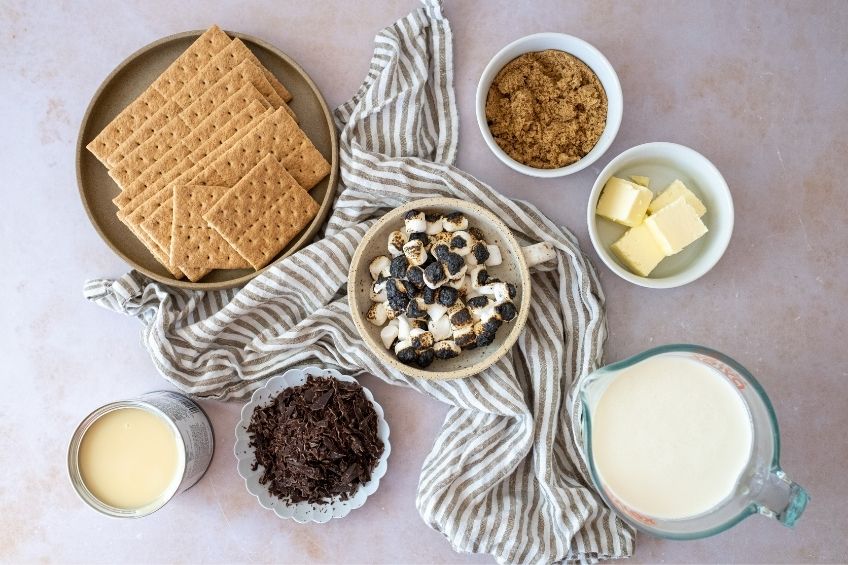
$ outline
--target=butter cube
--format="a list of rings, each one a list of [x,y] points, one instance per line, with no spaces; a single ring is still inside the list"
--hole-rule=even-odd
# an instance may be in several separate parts
[[[669,204],[663,207],[645,220],[645,224],[651,232],[666,256],[674,255],[693,242],[708,232],[707,228],[700,219],[695,209],[681,196]]]
[[[699,217],[706,213],[706,208],[696,195],[689,190],[680,180],[675,180],[659,195],[651,202],[648,208],[649,213],[653,214],[665,206],[676,200],[677,198],[684,197],[689,204],[694,208]]]
[[[650,178],[645,176],[632,175],[629,177],[631,181],[639,185],[649,188],[650,182]]]
[[[599,199],[596,209],[597,214],[620,224],[631,227],[638,225],[644,220],[648,206],[652,200],[653,194],[649,189],[616,177],[611,177],[607,182]]]
[[[647,226],[643,223],[628,230],[621,238],[611,245],[611,249],[614,253],[633,273],[645,277],[664,259],[665,254]]]

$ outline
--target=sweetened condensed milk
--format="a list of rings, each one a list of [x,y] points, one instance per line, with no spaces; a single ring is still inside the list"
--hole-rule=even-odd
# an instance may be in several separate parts
[[[189,398],[171,391],[157,391],[134,399],[108,404],[96,410],[83,420],[71,440],[68,455],[69,472],[72,485],[84,502],[99,512],[115,517],[141,517],[151,514],[166,504],[177,494],[193,486],[204,474],[212,458],[214,439],[210,422],[199,406]]]
[[[79,450],[79,468],[83,482],[95,497],[110,506],[127,509],[142,508],[159,500],[179,479],[178,470],[181,459],[175,431],[165,419],[151,412],[138,408],[122,408],[107,413],[96,420],[83,435]]]
[[[752,424],[746,405],[732,383],[716,370],[681,355],[667,354],[649,358],[623,370],[602,393],[592,418],[591,447],[596,468],[604,485],[625,505],[642,514],[664,519],[682,519],[705,513],[731,495],[742,472],[748,463],[752,447]]]

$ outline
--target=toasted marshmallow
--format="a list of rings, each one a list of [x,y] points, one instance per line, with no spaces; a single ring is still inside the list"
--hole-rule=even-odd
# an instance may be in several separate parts
[[[373,259],[369,265],[369,271],[373,280],[377,280],[382,273],[384,277],[389,275],[389,268],[391,261],[387,256],[379,256]]]
[[[381,338],[383,344],[386,349],[390,349],[393,342],[398,337],[399,327],[397,319],[390,321],[382,330],[380,334]]]
[[[488,296],[483,295],[481,296],[472,297],[467,299],[466,304],[471,313],[474,320],[478,321],[482,319],[482,312],[490,305],[490,300]]]
[[[445,338],[436,342],[433,347],[435,357],[441,359],[449,359],[458,356],[462,350],[453,340]]]
[[[371,306],[366,314],[366,318],[372,323],[378,326],[381,326],[387,322],[387,315],[386,304],[382,302],[374,302]]]
[[[427,260],[427,253],[424,245],[421,240],[415,239],[407,242],[403,247],[403,252],[408,261],[409,265],[414,266],[420,266]]]
[[[468,219],[460,212],[453,212],[453,213],[446,215],[443,220],[444,229],[448,232],[454,232],[468,229]]]
[[[405,227],[407,234],[418,232],[426,232],[427,226],[427,222],[423,211],[411,210],[404,215]]]
[[[450,241],[450,249],[452,252],[464,257],[470,253],[471,251],[473,241],[469,233],[465,231],[457,231],[452,233],[452,237]]]
[[[411,330],[409,338],[413,348],[419,351],[425,349],[431,348],[435,342],[433,334],[426,330],[418,328]]]
[[[397,338],[400,340],[404,340],[408,339],[410,330],[411,329],[409,319],[404,314],[397,317],[398,326],[399,332]]]
[[[471,270],[470,274],[471,284],[472,289],[479,289],[487,283],[489,277],[485,266],[477,266]]]
[[[377,286],[378,286],[376,282],[371,286],[369,295],[372,302],[387,302],[387,295],[385,289],[385,283],[380,284],[382,290],[376,290]]]
[[[428,316],[428,307],[424,302],[422,298],[414,298],[410,300],[406,310],[406,317],[411,320],[416,319],[426,319]]]
[[[452,338],[458,346],[462,348],[466,348],[476,346],[476,334],[474,333],[473,326],[469,323],[468,325],[458,329],[454,329]]]
[[[425,270],[424,275],[424,282],[426,286],[432,289],[440,288],[448,279],[447,275],[444,268],[440,262],[431,263]]]
[[[434,322],[438,322],[444,316],[447,311],[448,307],[437,303],[426,306],[427,310],[430,320]]]
[[[388,238],[388,243],[387,245],[388,251],[393,258],[403,253],[403,246],[408,240],[407,235],[401,231],[398,230],[391,232]]]
[[[492,296],[495,302],[499,303],[510,299],[509,287],[506,283],[498,281],[499,282],[490,282],[480,287],[479,290],[483,294]]]
[[[395,346],[395,353],[399,361],[406,363],[411,363],[415,361],[416,355],[415,349],[412,346],[411,342],[407,338],[407,340],[398,341]]]
[[[434,235],[442,231],[443,231],[443,218],[441,214],[437,214],[432,218],[428,218],[427,227],[425,233],[429,235]]]
[[[483,263],[487,266],[496,266],[501,264],[502,260],[500,249],[497,245],[487,245],[487,250],[489,253],[489,258]]]
[[[452,337],[452,330],[449,318],[443,315],[437,320],[431,320],[428,325],[428,329],[433,335],[435,340],[438,341]]]

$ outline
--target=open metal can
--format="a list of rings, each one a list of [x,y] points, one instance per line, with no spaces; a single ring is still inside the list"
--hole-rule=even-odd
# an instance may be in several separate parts
[[[71,483],[82,500],[92,508],[108,516],[122,518],[138,518],[150,515],[160,509],[178,494],[188,489],[198,482],[210,465],[214,450],[214,433],[208,417],[199,405],[184,395],[171,391],[155,391],[133,399],[110,403],[95,410],[82,421],[72,436],[68,452],[68,466]],[[172,431],[177,445],[177,471],[171,484],[156,500],[137,508],[122,508],[110,505],[97,498],[85,483],[80,466],[80,447],[86,433],[94,423],[107,414],[126,408],[140,409],[161,418]]]

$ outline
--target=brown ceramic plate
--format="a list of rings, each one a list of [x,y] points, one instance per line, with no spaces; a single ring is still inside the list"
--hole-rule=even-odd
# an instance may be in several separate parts
[[[92,224],[107,244],[133,268],[158,281],[178,287],[199,290],[212,290],[244,284],[264,270],[214,270],[197,283],[175,279],[116,216],[116,208],[112,200],[119,193],[119,188],[107,173],[107,169],[85,147],[113,118],[155,80],[204,30],[186,32],[163,38],[144,47],[123,61],[105,80],[93,97],[82,121],[76,149],[77,178],[82,201]],[[312,223],[275,258],[270,265],[307,245],[314,237],[326,218],[332,204],[338,176],[338,146],[334,122],[324,99],[315,84],[299,65],[278,49],[259,39],[243,34],[226,31],[230,37],[241,39],[267,68],[283,83],[293,96],[290,106],[298,116],[299,124],[317,148],[331,164],[331,173],[309,192],[320,203],[320,210]]]

